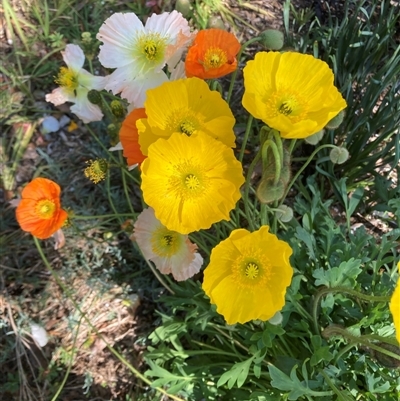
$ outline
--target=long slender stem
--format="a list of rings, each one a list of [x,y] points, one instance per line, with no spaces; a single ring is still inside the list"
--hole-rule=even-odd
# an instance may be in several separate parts
[[[314,328],[316,333],[319,334],[320,330],[318,325],[317,316],[318,309],[321,298],[330,293],[332,294],[339,293],[350,295],[354,297],[362,300],[368,302],[390,302],[390,296],[375,296],[361,293],[357,291],[350,288],[344,287],[336,287],[334,288],[324,288],[319,291],[315,294],[312,310],[312,319],[314,323]]]
[[[241,148],[239,155],[239,161],[242,162],[244,154],[247,144],[250,133],[253,120],[253,116],[251,115],[249,115],[247,122],[246,129],[243,140]]]

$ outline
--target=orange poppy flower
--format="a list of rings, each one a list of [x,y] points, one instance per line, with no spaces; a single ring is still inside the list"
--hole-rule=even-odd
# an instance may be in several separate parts
[[[16,217],[21,229],[30,233],[34,236],[40,239],[44,239],[48,238],[61,228],[68,216],[66,212],[60,207],[60,188],[58,184],[46,178],[34,178],[23,190],[21,194],[22,198],[16,210]]]
[[[122,123],[121,130],[120,128],[119,136],[123,149],[123,156],[127,158],[127,162],[129,166],[142,163],[146,156],[141,152],[139,143],[138,142],[138,131],[136,127],[136,122],[140,119],[147,118],[144,108],[139,108],[133,110],[125,119]]]
[[[199,31],[194,41],[192,46],[188,49],[188,53],[185,61],[186,77],[197,77],[203,79],[219,78],[236,70],[237,66],[236,56],[241,48],[240,44],[234,35],[223,30],[219,29],[209,29]]]

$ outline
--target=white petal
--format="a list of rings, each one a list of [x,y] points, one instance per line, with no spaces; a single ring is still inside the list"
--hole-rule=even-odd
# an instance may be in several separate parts
[[[174,68],[181,58],[184,51],[185,51],[196,35],[194,34],[187,36],[180,32],[177,37],[175,43],[168,46],[166,50],[165,59],[169,69]]]
[[[146,90],[154,88],[169,80],[165,73],[162,71],[158,73],[153,72],[148,74],[144,77],[139,79],[134,80],[124,87],[121,93],[121,97],[127,99],[129,103],[133,103],[137,109],[143,106],[146,99]]]
[[[50,94],[46,94],[45,99],[47,102],[51,102],[52,103],[56,106],[63,104],[68,101],[75,101],[75,96],[69,91],[64,88],[60,87],[59,87],[55,89]]]
[[[88,123],[94,121],[99,121],[103,118],[103,114],[98,106],[93,104],[88,100],[87,95],[87,90],[84,88],[77,88],[77,96],[75,100],[75,104],[71,107],[71,111],[79,117],[84,123]]]
[[[161,227],[162,225],[156,217],[152,208],[147,208],[142,211],[139,215],[134,225],[134,237],[144,257],[149,260],[157,256],[153,251],[151,242],[151,238],[154,231]]]
[[[105,77],[95,76],[83,69],[81,69],[78,76],[78,84],[90,90],[91,89],[100,90],[104,89],[108,80],[108,77]]]
[[[191,277],[200,271],[201,267],[203,263],[203,259],[201,255],[200,254],[196,252],[192,261],[187,265],[183,264],[179,265],[174,265],[171,270],[171,272],[176,281],[183,281]]]
[[[77,45],[72,44],[68,44],[65,49],[65,51],[61,52],[63,57],[64,62],[66,63],[68,67],[77,72],[78,71],[82,68],[85,60],[85,56],[82,49]]]
[[[159,33],[163,37],[170,37],[171,43],[175,42],[178,34],[181,30],[185,36],[190,36],[190,28],[188,22],[181,14],[175,10],[170,13],[165,12],[158,15],[154,14],[146,20],[145,29],[148,32],[155,32]]]
[[[108,150],[111,151],[116,151],[123,150],[123,147],[121,142],[119,142],[114,146],[109,148]]]
[[[40,347],[44,347],[48,342],[48,338],[46,330],[42,327],[36,324],[33,323],[29,326],[31,326],[31,333],[32,337],[35,341]]]
[[[106,90],[111,90],[115,94],[119,93],[136,78],[136,73],[134,69],[132,64],[118,68],[109,75],[105,87]]]
[[[134,13],[116,13],[109,17],[100,28],[99,32],[95,38],[105,43],[100,47],[99,60],[102,65],[108,68],[115,68],[127,65],[132,62],[132,54],[133,46],[138,35],[144,33],[144,28],[142,23]]]
[[[186,78],[185,71],[185,63],[182,61],[181,61],[175,66],[176,67],[172,69],[170,77],[170,81],[179,80],[177,79],[182,79]]]

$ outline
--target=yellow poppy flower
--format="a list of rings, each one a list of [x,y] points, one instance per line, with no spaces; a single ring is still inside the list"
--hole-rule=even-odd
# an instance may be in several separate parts
[[[269,126],[279,131],[283,138],[304,138],[316,133],[326,126],[328,122],[347,106],[341,94],[334,85],[334,74],[326,63],[311,56],[294,52],[258,52],[253,60],[249,61],[243,71],[245,91],[242,101],[244,107],[256,118],[260,119]]]
[[[147,91],[147,99],[145,103],[147,118],[139,120],[136,125],[139,133],[139,143],[143,154],[147,155],[148,147],[160,137],[167,138],[175,132],[191,136],[201,132],[205,133],[231,147],[235,147],[235,136],[233,130],[235,119],[228,105],[218,92],[210,90],[207,84],[201,79],[195,77],[167,82],[154,89]]]
[[[154,209],[157,219],[170,230],[185,234],[202,229],[207,229],[214,223],[224,219],[229,221],[229,214],[241,196],[239,189],[244,182],[241,163],[235,159],[232,149],[217,141],[201,132],[191,137],[174,132],[168,139],[159,139],[148,148],[148,158],[141,164],[142,174],[142,191],[145,202]]]
[[[393,320],[396,332],[396,338],[399,343],[400,343],[400,278],[399,278],[394,292],[391,298],[390,304],[389,304],[391,315],[392,313],[393,319]],[[397,266],[400,274],[400,262],[398,262]]]
[[[217,312],[223,315],[228,324],[243,323],[256,319],[265,321],[271,318],[284,307],[286,289],[290,285],[293,273],[289,260],[292,250],[286,242],[280,240],[273,234],[269,233],[269,226],[262,226],[258,231],[251,233],[244,229],[234,230],[228,238],[217,245],[212,251],[209,264],[204,271],[203,289],[210,299],[211,303],[217,305]]]

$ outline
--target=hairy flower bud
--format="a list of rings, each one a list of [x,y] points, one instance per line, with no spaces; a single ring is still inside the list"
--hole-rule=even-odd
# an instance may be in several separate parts
[[[332,119],[327,123],[326,128],[331,129],[337,129],[343,121],[344,117],[345,114],[343,110],[342,110]]]
[[[332,149],[329,156],[332,163],[337,164],[342,164],[347,161],[349,157],[349,153],[348,150],[343,147],[337,147]]]
[[[177,0],[175,6],[176,11],[180,12],[182,15],[185,18],[189,16],[191,11],[191,7],[190,0]]]
[[[281,50],[284,44],[284,36],[282,32],[278,30],[272,29],[268,29],[263,32],[262,32],[260,36],[261,38],[261,42],[267,49],[274,50]]]
[[[323,137],[325,131],[323,129],[310,136],[305,138],[305,142],[311,145],[316,145]]]

